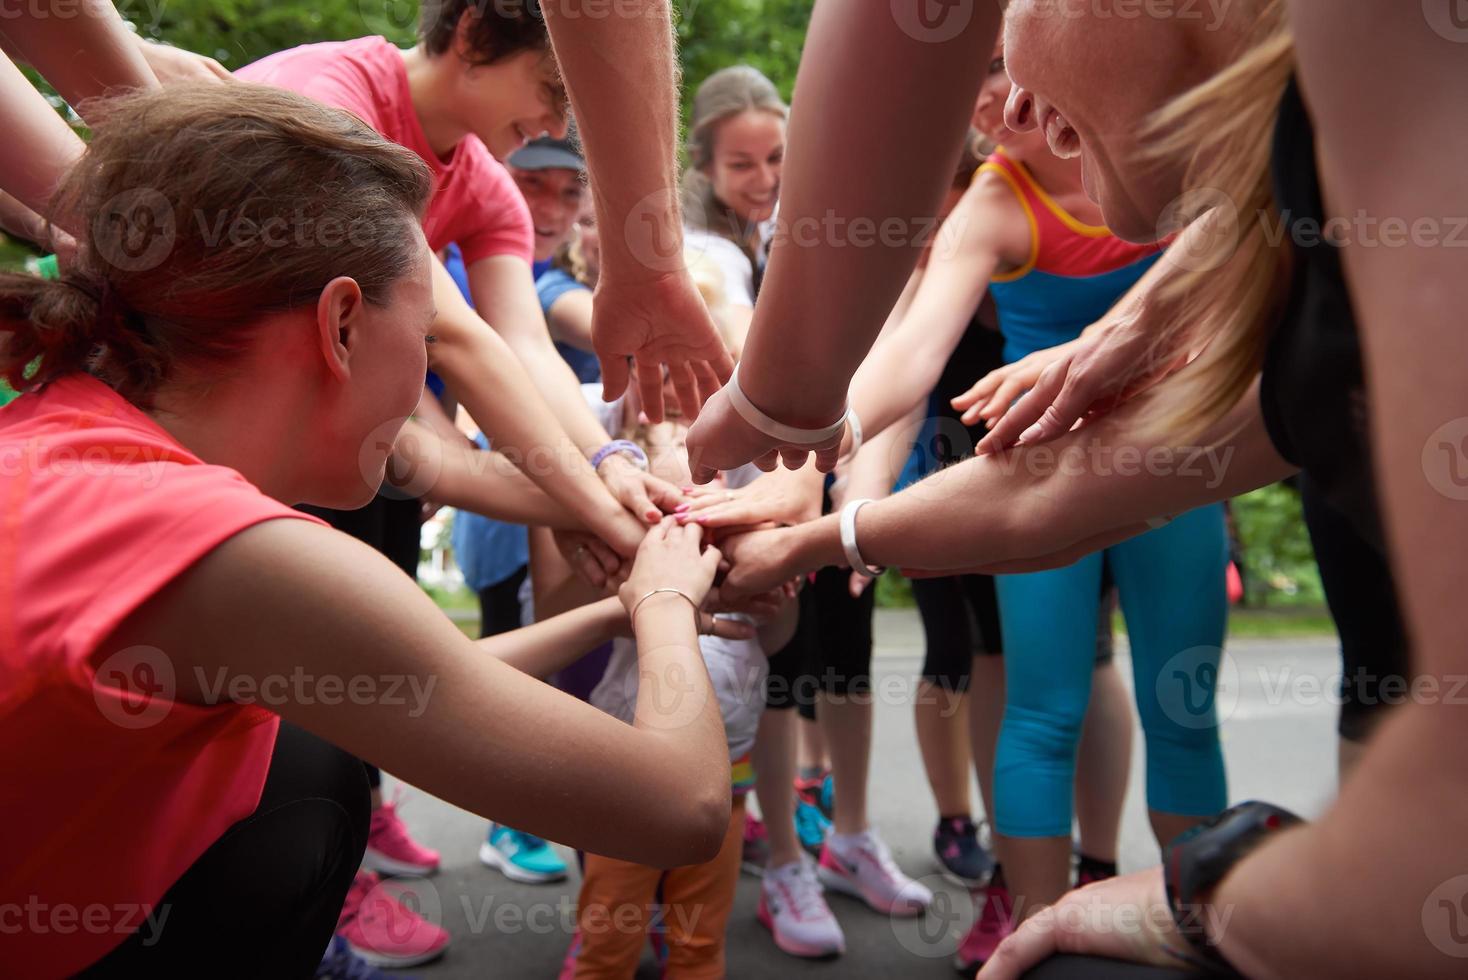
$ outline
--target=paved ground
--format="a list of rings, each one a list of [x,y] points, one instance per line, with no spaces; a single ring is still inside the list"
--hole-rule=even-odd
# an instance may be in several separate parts
[[[929,837],[936,814],[919,762],[909,706],[877,703],[871,801],[873,822],[893,848],[899,864],[939,892],[934,913],[924,920],[892,921],[838,895],[830,901],[847,935],[848,955],[834,962],[808,963],[780,954],[755,918],[758,879],[742,877],[729,931],[729,973],[735,977],[887,977],[953,977],[948,958],[973,917],[968,896],[936,875]],[[1232,799],[1265,798],[1307,815],[1318,814],[1335,793],[1334,706],[1325,695],[1339,664],[1333,641],[1245,641],[1230,647],[1221,672],[1223,735]],[[441,961],[411,972],[431,980],[467,978],[554,978],[570,936],[577,879],[546,887],[517,885],[479,864],[476,855],[485,821],[410,788],[402,812],[416,835],[444,853],[443,869],[429,880],[410,882],[424,908],[453,933],[454,943]],[[915,613],[881,610],[877,626],[877,678],[912,676],[920,670],[922,645]],[[1130,871],[1156,863],[1156,847],[1146,823],[1142,779],[1141,740],[1139,736],[1123,831],[1122,868]],[[648,960],[641,976],[656,976]]]

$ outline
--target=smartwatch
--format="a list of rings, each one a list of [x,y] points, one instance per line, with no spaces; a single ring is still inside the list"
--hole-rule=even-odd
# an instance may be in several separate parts
[[[1214,888],[1238,862],[1276,832],[1301,823],[1301,819],[1291,812],[1264,802],[1249,801],[1230,808],[1204,823],[1185,832],[1164,848],[1163,859],[1167,898],[1177,929],[1189,945],[1189,962],[1224,976],[1239,975],[1216,949],[1215,942],[1206,932],[1205,914]]]

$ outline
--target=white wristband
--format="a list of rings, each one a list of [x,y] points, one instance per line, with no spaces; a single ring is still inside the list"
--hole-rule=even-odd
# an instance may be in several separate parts
[[[797,446],[816,446],[826,443],[843,432],[849,413],[845,408],[841,416],[831,425],[818,429],[806,429],[784,424],[772,418],[753,405],[743,391],[739,383],[739,367],[737,364],[726,389],[732,406],[745,422],[766,436],[778,440],[782,445]]]
[[[841,458],[845,461],[854,458],[859,451],[863,443],[863,432],[859,416],[854,409],[848,407],[846,419],[850,426],[852,435],[851,449]]]
[[[869,578],[877,578],[885,570],[868,566],[860,553],[856,539],[856,517],[861,508],[872,501],[868,499],[859,499],[848,502],[842,509],[840,516],[840,534],[843,551],[850,566],[853,570]]]

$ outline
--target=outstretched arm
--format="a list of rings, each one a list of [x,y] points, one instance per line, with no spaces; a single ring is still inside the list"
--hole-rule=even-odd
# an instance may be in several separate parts
[[[857,372],[851,384],[851,408],[857,412],[866,437],[873,437],[924,402],[938,381],[946,363],[968,327],[1005,252],[1028,252],[1030,229],[1011,191],[996,180],[981,177],[973,182],[937,233],[912,303],[894,329],[885,331]]]
[[[0,46],[14,58],[33,66],[74,108],[91,99],[126,90],[156,88],[159,83],[144,57],[136,37],[129,30],[110,0],[84,0],[79,4],[62,0],[33,0],[7,13],[0,27]]]
[[[593,184],[598,226],[603,230],[601,267],[593,316],[592,338],[602,365],[607,400],[620,396],[628,383],[632,358],[644,410],[654,423],[663,419],[661,365],[669,365],[684,415],[695,416],[701,404],[732,372],[732,361],[684,265],[677,174],[678,119],[672,25],[668,0],[622,1],[610,17],[600,0],[544,0],[542,7],[575,113]]]
[[[9,60],[0,57],[0,129],[9,136],[0,147],[0,184],[23,208],[54,221],[68,230],[73,230],[74,218],[50,214],[51,198],[62,179],[84,150],[83,143],[15,66]]]
[[[719,848],[730,813],[729,766],[723,726],[697,643],[692,605],[680,596],[661,592],[643,602],[635,622],[643,684],[658,683],[682,697],[640,699],[634,725],[627,725],[487,655],[449,622],[421,589],[372,549],[347,536],[302,520],[279,519],[257,525],[228,539],[141,608],[98,652],[142,643],[166,652],[178,683],[178,700],[209,704],[212,691],[277,689],[266,679],[280,677],[337,678],[348,691],[373,690],[378,696],[321,697],[292,683],[268,706],[287,719],[461,807],[569,844],[644,864],[674,866],[707,861]],[[649,533],[624,597],[624,607],[654,588],[676,588],[701,601],[717,571],[718,551],[698,552],[699,532],[665,523]],[[555,627],[530,635],[559,643]]]
[[[815,7],[794,94],[787,162],[783,173],[780,224],[741,363],[740,381],[752,405],[783,424],[810,429],[828,426],[841,416],[851,380],[913,268],[959,154],[976,94],[989,62],[974,53],[991,50],[1001,14],[998,3],[942,5],[937,21],[925,20],[933,9],[922,0],[877,4],[855,17],[849,3],[823,0]],[[788,446],[754,429],[733,410],[726,392],[712,398],[689,437],[690,452],[713,469],[727,469],[754,460],[768,469],[782,450],[787,465],[798,466],[814,448],[823,469],[834,467],[840,436],[821,446]],[[711,469],[694,475],[707,482]]]
[[[437,342],[430,347],[431,364],[499,451],[509,456],[538,486],[625,558],[634,554],[646,525],[626,511],[606,488],[579,447],[566,434],[506,342],[470,308],[442,264],[434,258],[434,296],[439,315],[434,327]],[[576,399],[585,405],[578,389]]]
[[[1155,527],[1176,514],[1274,482],[1294,471],[1274,450],[1263,424],[1256,385],[1230,414],[1190,448],[1137,434],[1137,421],[1149,400],[1141,397],[1118,411],[1049,445],[966,460],[861,511],[857,530],[860,553],[870,564],[945,573],[1026,571],[1068,564],[1087,553]],[[758,533],[728,544],[737,589],[762,589],[805,571],[845,563],[836,514],[798,527]]]

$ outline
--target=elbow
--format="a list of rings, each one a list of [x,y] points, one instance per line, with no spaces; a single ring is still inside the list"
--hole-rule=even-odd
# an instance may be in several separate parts
[[[728,830],[732,806],[731,793],[727,778],[717,792],[691,794],[672,809],[676,820],[666,836],[664,846],[660,847],[657,860],[650,862],[653,866],[665,869],[705,863],[714,859],[722,849]]]

